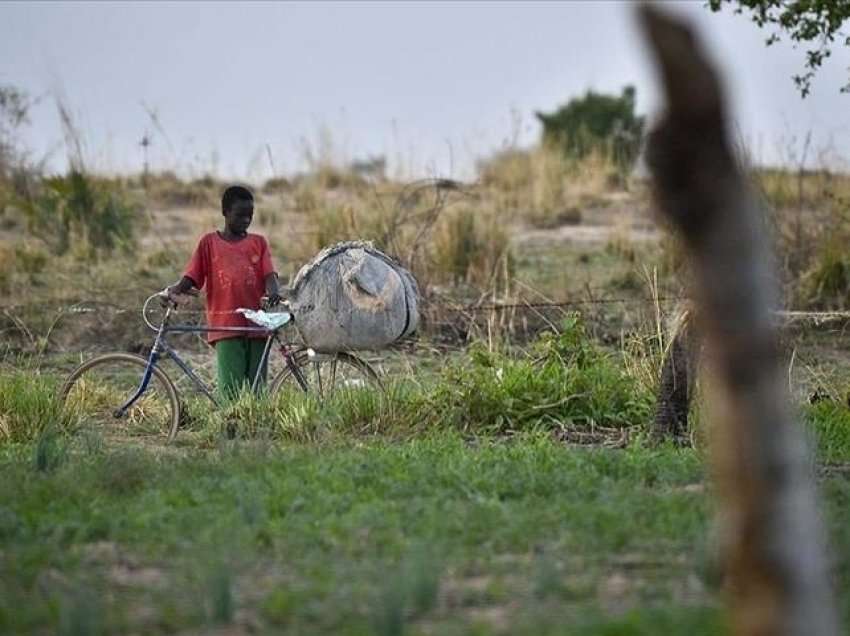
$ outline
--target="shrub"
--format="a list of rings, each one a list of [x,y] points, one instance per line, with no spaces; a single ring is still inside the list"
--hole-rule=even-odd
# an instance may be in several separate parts
[[[545,333],[529,352],[517,358],[476,348],[471,351],[472,364],[450,366],[428,400],[436,422],[442,421],[465,432],[502,434],[535,429],[557,429],[563,426],[584,426],[629,427],[643,424],[647,421],[653,396],[625,373],[625,369],[590,341],[578,316],[574,315],[564,322],[562,333]]]
[[[19,200],[19,205],[26,215],[31,233],[45,241],[54,253],[61,255],[67,253],[74,242],[81,242],[89,252],[110,251],[118,247],[129,247],[133,242],[135,228],[141,212],[139,205],[131,199],[123,189],[104,180],[95,179],[77,171],[72,171],[69,175],[44,178],[37,187],[35,193]]]
[[[644,119],[635,115],[635,88],[627,85],[618,97],[589,91],[582,98],[574,98],[552,113],[535,113],[543,126],[543,141],[561,148],[566,155],[573,158],[581,158],[596,150],[605,150],[611,153],[617,164],[624,167],[632,165],[640,148]]]

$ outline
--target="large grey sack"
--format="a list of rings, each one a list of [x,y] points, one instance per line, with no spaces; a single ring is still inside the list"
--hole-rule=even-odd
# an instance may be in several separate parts
[[[300,269],[291,286],[290,305],[295,318],[295,324],[305,343],[319,352],[383,348],[414,332],[419,324],[418,301],[418,287],[412,275],[398,263],[375,248],[369,242],[350,241],[336,244],[321,251],[315,258]]]

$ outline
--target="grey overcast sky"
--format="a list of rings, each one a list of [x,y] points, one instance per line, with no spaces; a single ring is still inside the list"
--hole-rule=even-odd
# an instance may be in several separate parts
[[[278,172],[292,173],[306,168],[306,151],[330,147],[336,161],[386,154],[391,168],[407,177],[433,174],[469,178],[476,160],[510,143],[529,146],[540,135],[533,111],[550,110],[588,89],[617,92],[629,82],[637,87],[639,111],[651,114],[658,104],[654,76],[634,22],[634,3],[609,1],[524,3],[483,2],[195,3],[0,3],[0,84],[13,84],[35,95],[62,94],[83,133],[89,165],[106,172],[139,171],[143,157],[138,142],[146,131],[152,133],[151,162],[155,169],[172,169],[191,177],[209,171],[221,176],[259,181],[271,175],[265,145],[269,144]],[[660,3],[692,17],[726,71],[739,134],[757,162],[779,164],[801,149],[804,135],[813,132],[811,160],[846,169],[850,163],[850,95],[838,93],[850,72],[850,49],[838,49],[817,77],[810,97],[802,101],[789,77],[803,68],[804,52],[786,43],[765,48],[766,35],[742,16],[709,13],[701,0]],[[48,96],[34,110],[24,139],[38,156],[50,154],[53,169],[64,169],[66,159],[56,107]],[[154,130],[142,103],[155,110],[167,137]]]

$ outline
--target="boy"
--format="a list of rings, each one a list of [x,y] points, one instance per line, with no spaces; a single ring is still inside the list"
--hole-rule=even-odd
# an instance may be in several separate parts
[[[262,297],[266,294],[270,307],[281,300],[278,284],[266,239],[258,234],[249,234],[247,230],[252,220],[254,209],[253,194],[241,185],[226,188],[221,200],[224,219],[224,230],[207,233],[201,239],[179,282],[167,288],[164,295],[175,303],[179,297],[206,287],[207,321],[209,327],[256,327],[243,316],[234,312],[239,308],[259,309]],[[218,385],[222,398],[231,400],[243,384],[250,385],[255,376],[263,353],[265,340],[261,333],[230,331],[209,331],[208,340],[216,349]]]

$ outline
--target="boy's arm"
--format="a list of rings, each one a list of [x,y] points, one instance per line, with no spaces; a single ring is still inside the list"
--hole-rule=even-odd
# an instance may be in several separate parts
[[[208,242],[206,236],[201,239],[184,271],[184,274],[179,281],[168,287],[164,291],[164,295],[167,300],[176,301],[177,297],[189,294],[192,295],[197,295],[200,288],[204,285],[209,264],[208,253]]]
[[[191,277],[184,275],[178,282],[166,288],[167,294],[177,296],[186,294],[197,295],[198,293],[198,286]]]
[[[267,274],[264,279],[266,295],[268,299],[267,303],[271,307],[277,305],[282,299],[280,292],[277,274],[273,272]]]

